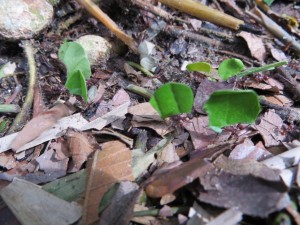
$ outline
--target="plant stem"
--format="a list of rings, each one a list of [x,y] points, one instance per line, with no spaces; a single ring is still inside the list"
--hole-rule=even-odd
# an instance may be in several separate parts
[[[135,68],[139,70],[146,75],[150,77],[151,77],[155,76],[148,70],[141,66],[141,65],[131,61],[127,61],[128,64],[134,68]]]
[[[279,61],[281,62],[277,62],[270,64],[269,64],[259,67],[251,68],[245,71],[238,74],[236,75],[242,77],[247,75],[259,72],[261,72],[271,69],[275,69],[273,68],[279,67],[283,65],[285,65],[289,62],[285,61]]]
[[[3,113],[16,113],[20,112],[20,107],[18,105],[10,104],[0,104],[0,112]]]
[[[28,62],[29,66],[29,78],[28,89],[26,97],[23,105],[21,110],[16,117],[13,123],[8,131],[8,134],[15,132],[21,129],[22,125],[25,121],[26,120],[26,116],[29,112],[31,108],[33,101],[34,91],[34,87],[36,79],[36,67],[34,57],[34,53],[33,48],[29,41],[25,41],[23,45]]]
[[[126,89],[132,92],[140,95],[146,98],[150,99],[152,97],[153,93],[151,90],[148,90],[142,87],[136,86],[138,85],[131,84],[127,86]]]

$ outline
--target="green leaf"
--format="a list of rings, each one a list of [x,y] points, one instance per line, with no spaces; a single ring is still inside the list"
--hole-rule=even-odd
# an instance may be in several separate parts
[[[85,79],[89,79],[91,75],[91,70],[89,61],[85,52],[82,46],[79,44],[75,42],[67,42],[63,44],[60,47],[58,55],[60,60],[66,65],[67,71],[67,77],[68,77],[76,71],[78,70],[81,71]]]
[[[242,61],[238,59],[234,58],[230,59],[228,59],[223,61],[219,66],[218,71],[220,77],[224,80],[226,80],[231,77],[237,74],[245,68],[245,67]]]
[[[261,109],[259,102],[258,96],[254,91],[250,90],[218,90],[220,91],[213,92],[207,102],[205,103],[204,108],[209,116],[209,124],[211,128],[217,132],[222,132],[222,127],[239,123],[254,123]]]
[[[195,62],[197,63],[192,63],[187,65],[186,68],[187,70],[191,72],[192,71],[199,71],[203,72],[210,73],[211,69],[211,65],[209,63],[203,62]]]
[[[88,97],[87,94],[87,89],[85,79],[81,71],[77,70],[68,76],[67,80],[65,85],[71,94],[79,95],[83,97],[86,102],[87,102]]]
[[[115,183],[113,186],[108,189],[108,191],[106,191],[100,202],[98,209],[98,214],[99,214],[106,208],[110,205],[112,199],[120,186],[120,183]]]
[[[156,90],[150,100],[150,104],[156,109],[162,118],[164,118],[176,115],[183,113],[187,113],[191,112],[193,104],[194,98],[192,89],[188,86],[184,84],[178,83],[167,83]]]
[[[273,2],[275,0],[264,0],[265,3],[270,6]]]

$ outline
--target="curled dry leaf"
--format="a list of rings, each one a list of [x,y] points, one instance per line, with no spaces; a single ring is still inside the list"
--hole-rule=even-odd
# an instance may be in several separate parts
[[[97,144],[96,140],[95,139],[92,135],[88,135],[87,133],[83,133],[72,130],[68,130],[66,134],[68,147],[70,155],[72,156],[73,164],[69,170],[73,172],[79,171],[82,165],[87,159],[90,154],[95,151]]]
[[[266,49],[263,42],[262,38],[259,37],[253,34],[243,31],[239,33],[238,36],[242,37],[246,42],[252,56],[261,62],[263,62],[266,55]]]
[[[57,121],[63,117],[68,116],[71,114],[70,110],[65,104],[59,103],[49,110],[43,113],[42,113],[28,122],[25,126],[18,134],[14,139],[10,145],[11,149],[15,151],[27,143],[33,140],[39,136],[46,130],[52,127]]]

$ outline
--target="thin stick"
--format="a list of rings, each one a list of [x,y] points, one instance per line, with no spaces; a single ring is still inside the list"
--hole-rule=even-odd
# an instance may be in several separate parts
[[[34,89],[36,78],[36,67],[34,57],[34,53],[33,48],[29,41],[25,41],[23,45],[24,50],[28,61],[29,67],[29,78],[28,89],[26,97],[24,103],[20,112],[16,117],[7,134],[9,134],[17,131],[20,130],[23,124],[24,123],[33,103]]]
[[[185,30],[178,28],[174,26],[168,26],[163,30],[170,35],[175,36],[177,37],[182,36],[185,38],[198,41],[201,42],[207,43],[208,45],[212,45],[216,47],[221,47],[225,45],[220,41],[195,33]]]
[[[101,22],[109,29],[111,30],[113,34],[114,34],[127,45],[130,49],[136,53],[137,53],[137,45],[133,38],[128,35],[122,31],[114,21],[106,14],[95,4],[90,0],[77,0],[86,10]]]

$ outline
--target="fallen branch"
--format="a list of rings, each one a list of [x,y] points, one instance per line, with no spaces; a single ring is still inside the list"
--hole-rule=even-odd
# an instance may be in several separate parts
[[[260,104],[263,106],[274,109],[277,114],[284,120],[285,120],[291,123],[294,122],[300,122],[300,113],[299,113],[296,111],[289,108],[284,107],[271,103],[264,99],[260,99]]]
[[[115,35],[129,47],[133,52],[137,53],[137,45],[133,38],[128,35],[122,31],[114,21],[106,14],[95,4],[90,0],[77,0],[85,9],[97,19],[104,24],[107,28],[111,30],[114,35]]]
[[[279,81],[284,84],[284,89],[288,92],[292,94],[292,99],[297,102],[300,101],[300,84],[289,74],[287,69],[281,68],[276,68],[275,71],[272,76]]]
[[[35,83],[36,79],[36,67],[34,57],[34,53],[33,48],[30,42],[31,41],[25,41],[23,45],[27,59],[28,59],[29,69],[29,78],[28,89],[26,97],[23,105],[21,110],[16,117],[13,123],[7,133],[8,134],[10,134],[19,130],[20,130],[26,119],[26,117],[30,110],[33,102],[34,90]]]
[[[226,46],[222,43],[222,42],[205,36],[195,33],[185,30],[178,28],[174,26],[166,26],[166,29],[165,27],[164,32],[168,33],[170,35],[177,37],[182,36],[185,38],[198,41],[204,43],[202,42],[209,44],[207,45],[212,45],[216,47]]]
[[[158,1],[170,7],[174,8],[203,20],[208,21],[215,24],[237,30],[241,27],[239,26],[244,24],[244,21],[238,19],[229,15],[202,4],[198,2],[191,0],[160,0]]]
[[[295,39],[276,23],[266,15],[257,8],[255,7],[250,11],[252,12],[246,12],[249,16],[257,22],[261,24],[273,35],[283,43],[287,46],[291,46],[298,56],[300,56],[300,43],[295,40]]]

